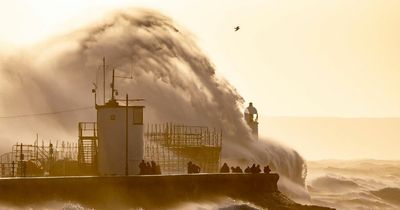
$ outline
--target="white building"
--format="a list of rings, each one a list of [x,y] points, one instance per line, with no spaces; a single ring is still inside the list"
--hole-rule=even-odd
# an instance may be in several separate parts
[[[104,105],[96,105],[97,113],[98,139],[98,152],[97,163],[99,175],[126,175],[126,166],[128,175],[140,174],[138,166],[144,155],[143,128],[143,110],[144,106],[130,106],[120,105],[113,99]],[[125,161],[127,157],[129,161]]]

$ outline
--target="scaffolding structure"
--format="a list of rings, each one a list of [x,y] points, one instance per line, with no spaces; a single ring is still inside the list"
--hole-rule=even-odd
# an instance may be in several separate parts
[[[210,173],[215,173],[219,171],[220,156],[222,140],[222,131],[212,130],[207,127],[193,126],[177,125],[170,123],[164,124],[156,124],[148,125],[145,134],[145,159],[148,161],[154,161],[160,165],[163,174],[181,174],[187,172],[187,165],[189,161],[201,167],[201,172]]]
[[[72,162],[77,160],[77,143],[67,142],[63,141],[59,143],[57,140],[54,146],[51,142],[46,146],[42,140],[42,145],[39,145],[38,139],[32,144],[20,144],[18,143],[12,146],[11,152],[6,153],[0,156],[0,177],[15,176],[42,176],[51,173],[53,169],[58,167],[57,162],[64,161]]]
[[[80,171],[86,174],[95,174],[97,170],[97,159],[98,147],[97,122],[79,122],[78,127],[79,131],[78,148],[78,163]]]
[[[38,139],[32,144],[26,144],[18,143],[12,146],[11,152],[6,153],[0,156],[0,177],[25,176],[42,176],[95,175],[97,171],[98,137],[97,122],[80,122],[78,126],[79,130],[79,137],[78,142],[74,143],[70,142],[51,142],[46,144],[42,141],[40,146]],[[214,173],[218,172],[220,164],[220,157],[222,141],[222,132],[207,127],[178,125],[170,123],[164,124],[153,124],[147,126],[147,130],[144,134],[144,157],[146,161],[154,161],[160,166],[162,174],[182,174],[187,173],[187,165],[190,161],[201,168],[201,172],[208,173]]]

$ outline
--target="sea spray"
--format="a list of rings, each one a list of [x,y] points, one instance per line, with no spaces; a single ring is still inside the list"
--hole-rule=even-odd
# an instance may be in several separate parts
[[[106,57],[108,73],[107,78],[111,69],[115,69],[118,75],[124,77],[133,76],[134,80],[118,79],[116,86],[120,93],[127,93],[132,97],[145,98],[145,122],[173,122],[213,127],[223,131],[223,141],[222,160],[232,163],[249,164],[254,162],[262,165],[271,164],[279,174],[300,185],[304,185],[305,173],[305,162],[297,152],[267,139],[254,140],[242,117],[243,99],[232,85],[216,74],[215,67],[196,45],[191,34],[175,23],[169,18],[155,11],[147,10],[130,9],[122,11],[117,11],[102,21],[60,37],[55,38],[32,49],[10,56],[1,63],[0,74],[3,80],[0,109],[4,113],[13,113],[25,111],[38,112],[45,108],[51,110],[74,107],[90,104],[94,100],[90,92],[93,80],[99,87],[101,83],[101,57]],[[40,128],[54,127],[58,132],[75,133],[76,122],[94,118],[93,110],[84,112],[56,115],[42,119],[32,118],[10,124],[1,121],[2,135],[18,124],[26,122],[32,130],[36,126]],[[102,102],[102,89],[98,89],[98,103]]]

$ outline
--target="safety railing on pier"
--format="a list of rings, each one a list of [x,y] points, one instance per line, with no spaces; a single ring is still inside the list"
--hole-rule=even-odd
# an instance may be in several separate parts
[[[196,164],[201,167],[201,172],[213,173],[218,172],[222,140],[222,132],[215,129],[210,129],[206,127],[196,126],[177,125],[170,123],[164,124],[156,124],[148,125],[145,134],[145,156],[146,160],[155,162],[160,165],[163,174],[175,174],[186,173],[187,169],[187,165],[189,161]]]

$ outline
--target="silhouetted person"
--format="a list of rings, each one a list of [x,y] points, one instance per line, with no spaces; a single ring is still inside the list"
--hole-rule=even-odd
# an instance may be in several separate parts
[[[235,170],[236,173],[243,173],[242,169],[238,166],[237,166]]]
[[[193,172],[193,164],[190,160],[187,165],[187,170],[188,174],[194,173]]]
[[[251,168],[248,166],[247,166],[244,171],[246,173],[251,173]]]
[[[200,173],[200,167],[195,164],[194,164],[190,161],[188,164],[188,172],[189,174],[194,173]]]
[[[147,162],[146,165],[145,170],[146,168],[145,173],[147,175],[149,175],[151,172],[151,166],[149,162]]]
[[[254,174],[255,172],[256,174],[256,166],[254,163],[250,168],[250,172]]]
[[[271,170],[269,166],[268,164],[265,168],[264,166],[264,173],[268,174],[272,171]]]
[[[195,166],[195,173],[200,173],[201,172],[201,168],[197,165],[193,165]]]
[[[261,173],[260,165],[257,165],[255,169],[255,172],[256,174]]]
[[[230,172],[229,165],[228,167],[227,163],[224,163],[220,170],[220,173],[229,173]]]
[[[154,174],[152,175],[156,174],[156,163],[153,161],[151,161],[151,163],[150,174]]]
[[[139,165],[140,172],[139,173],[140,175],[144,175],[146,170],[146,164],[144,160],[142,160]]]

